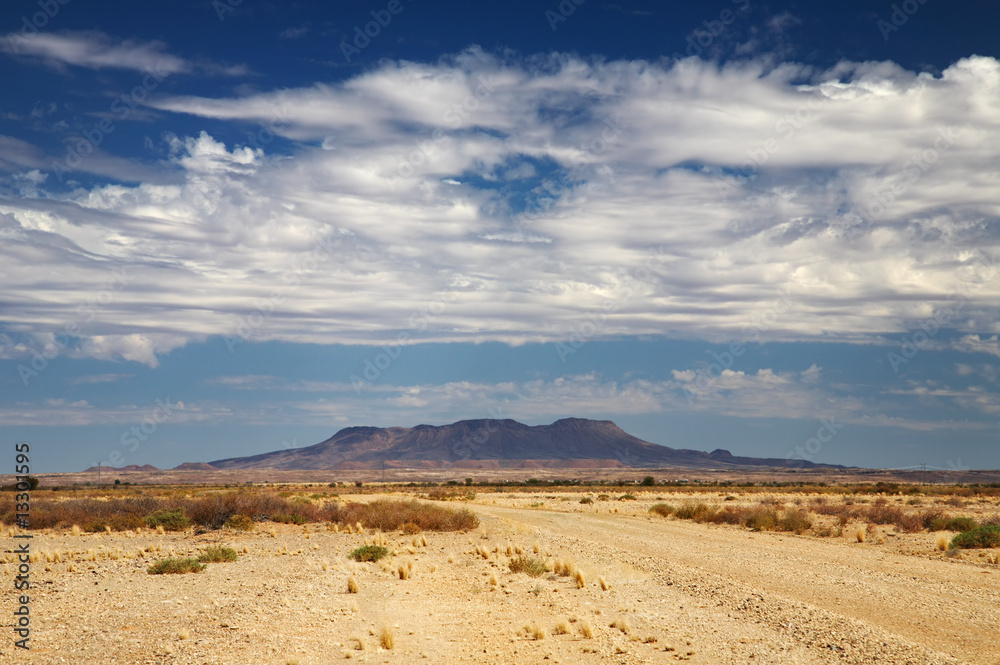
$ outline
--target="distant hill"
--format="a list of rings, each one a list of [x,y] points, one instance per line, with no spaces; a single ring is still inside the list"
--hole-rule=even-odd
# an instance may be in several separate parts
[[[420,425],[410,428],[347,427],[326,440],[311,446],[214,461],[209,463],[215,469],[293,469],[297,470],[403,468],[553,468],[666,467],[714,469],[758,467],[811,468],[842,468],[789,459],[739,457],[720,449],[710,452],[672,448],[650,443],[629,435],[612,422],[568,417],[548,425],[528,426],[513,420],[466,420],[443,426]]]
[[[100,471],[104,472],[117,471],[115,472],[146,471],[160,471],[157,467],[148,464],[140,465],[131,464],[123,467],[97,466],[93,466],[86,469],[85,472],[96,472]]]

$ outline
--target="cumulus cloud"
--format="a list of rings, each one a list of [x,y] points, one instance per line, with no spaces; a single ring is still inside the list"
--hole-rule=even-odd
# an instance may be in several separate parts
[[[705,339],[869,341],[884,333],[908,331],[963,290],[963,272],[996,263],[1000,206],[996,185],[1000,152],[1000,62],[987,56],[962,59],[937,76],[907,71],[890,62],[842,63],[827,72],[797,64],[750,60],[721,65],[692,59],[664,63],[584,60],[568,55],[498,58],[473,49],[434,63],[390,62],[343,82],[229,98],[173,97],[149,101],[157,110],[255,127],[245,145],[225,145],[206,131],[192,137],[170,137],[161,179],[0,200],[0,255],[6,266],[7,323],[18,330],[44,331],[63,324],[79,304],[101,292],[110,266],[125,266],[130,283],[88,322],[83,336],[126,341],[90,341],[80,347],[98,356],[130,357],[146,363],[177,340],[223,334],[231,345],[254,340],[379,344],[403,341],[560,341],[649,334]],[[950,322],[979,350],[1000,330],[993,314],[1000,283],[989,279],[968,295],[961,315]],[[12,167],[38,167],[30,146],[19,146]],[[136,341],[157,334],[174,341],[164,347]],[[63,271],[59,285],[43,279],[55,264]],[[753,376],[725,380],[767,382],[781,377]]]

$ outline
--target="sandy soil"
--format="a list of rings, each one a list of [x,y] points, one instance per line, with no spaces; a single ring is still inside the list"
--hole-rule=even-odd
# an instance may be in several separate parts
[[[291,526],[264,524],[254,533],[159,534],[149,530],[125,534],[42,533],[33,538],[34,551],[48,554],[32,565],[32,651],[15,650],[9,635],[0,644],[0,663],[263,663],[312,665],[353,659],[375,663],[654,663],[684,660],[700,663],[1000,663],[1000,569],[971,551],[953,559],[935,551],[936,534],[893,535],[891,527],[860,544],[849,535],[830,538],[751,532],[740,527],[705,525],[647,515],[653,499],[580,505],[574,496],[480,495],[470,507],[481,516],[482,527],[470,533],[384,534],[395,554],[386,563],[353,563],[346,554],[373,535],[334,533],[324,525]],[[212,564],[201,574],[155,576],[145,573],[151,562],[169,555],[194,554],[217,542],[241,551],[239,562]],[[538,578],[508,572],[507,546],[545,559],[571,561],[583,573],[583,588],[571,577],[548,574]],[[16,593],[6,584],[2,610],[9,628]],[[393,649],[382,648],[378,637],[384,626],[394,634]],[[398,566],[413,564],[408,580],[399,579]],[[543,639],[524,630],[529,623],[545,630]],[[347,593],[347,578],[354,575],[360,591]],[[4,573],[12,581],[15,567],[7,562]]]

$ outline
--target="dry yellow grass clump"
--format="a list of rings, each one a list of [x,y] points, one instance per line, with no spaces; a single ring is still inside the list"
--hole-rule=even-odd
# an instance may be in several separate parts
[[[358,584],[355,578],[352,576],[348,578],[347,588],[349,593],[354,594],[358,594],[359,590]]]
[[[582,621],[580,625],[580,630],[581,636],[587,639],[593,638],[593,631],[592,627],[588,621]]]
[[[866,539],[866,530],[862,527],[858,527],[855,535],[858,543],[864,543]]]
[[[392,627],[383,624],[379,634],[379,642],[384,649],[390,650],[394,648],[395,642],[395,633]]]
[[[536,621],[533,622],[525,626],[524,629],[528,636],[535,640],[543,640],[546,636],[546,630]]]
[[[570,633],[570,626],[569,622],[565,619],[560,619],[553,630],[553,634],[557,635],[566,634]]]

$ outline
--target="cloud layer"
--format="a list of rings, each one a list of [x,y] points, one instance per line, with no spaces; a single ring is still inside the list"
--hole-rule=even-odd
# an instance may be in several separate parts
[[[170,158],[153,167],[162,178],[131,186],[112,184],[55,192],[22,174],[46,167],[38,151],[22,143],[3,167],[19,176],[21,195],[0,200],[0,257],[4,264],[6,356],[23,353],[42,336],[67,336],[66,353],[156,364],[156,355],[195,339],[224,334],[231,344],[268,339],[323,343],[379,343],[405,341],[583,341],[600,337],[658,334],[713,340],[878,340],[883,333],[910,331],[947,309],[946,327],[963,332],[969,350],[996,352],[1000,196],[1000,62],[975,56],[957,62],[937,77],[903,70],[892,63],[843,63],[828,71],[751,59],[722,66],[694,59],[663,63],[587,60],[559,54],[532,58],[496,57],[473,49],[435,63],[391,62],[342,83],[230,98],[159,97],[148,102],[158,110],[241,126],[253,134],[243,146],[224,145],[208,132],[166,139]],[[72,49],[65,40],[37,54],[98,68],[109,57]]]

